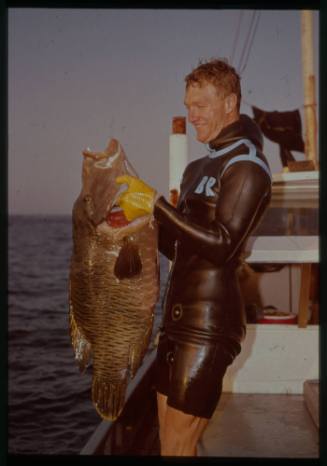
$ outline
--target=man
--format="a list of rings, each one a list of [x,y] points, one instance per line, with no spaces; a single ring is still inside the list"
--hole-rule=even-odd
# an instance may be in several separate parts
[[[173,262],[168,282],[164,304],[164,316],[158,348],[156,363],[156,379],[161,448],[161,455],[184,456],[196,456],[197,444],[217,405],[221,394],[223,377],[227,368],[239,353],[245,335],[246,321],[237,275],[240,258],[246,240],[258,223],[269,202],[271,191],[271,179],[269,167],[262,151],[262,135],[250,118],[239,114],[241,96],[240,79],[233,67],[223,60],[212,60],[201,64],[186,77],[185,105],[187,109],[189,122],[194,126],[198,141],[207,144],[207,155],[192,162],[185,169],[181,184],[179,200],[176,209],[142,181],[129,177],[122,177],[116,181],[130,185],[120,198],[120,204],[129,220],[152,211],[160,226],[159,249]]]

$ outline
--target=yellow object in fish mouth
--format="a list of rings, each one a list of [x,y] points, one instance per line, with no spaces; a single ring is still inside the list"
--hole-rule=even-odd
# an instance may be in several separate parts
[[[156,195],[156,191],[140,179],[127,175],[116,177],[116,183],[121,184],[127,184],[128,187],[119,198],[117,202],[118,204],[124,211],[126,218],[130,221],[142,216],[147,215],[152,213]]]

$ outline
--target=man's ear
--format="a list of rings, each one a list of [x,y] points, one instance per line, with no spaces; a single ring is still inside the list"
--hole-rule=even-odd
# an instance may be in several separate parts
[[[225,112],[229,114],[230,113],[234,110],[236,109],[237,103],[237,97],[235,93],[232,93],[225,97]]]

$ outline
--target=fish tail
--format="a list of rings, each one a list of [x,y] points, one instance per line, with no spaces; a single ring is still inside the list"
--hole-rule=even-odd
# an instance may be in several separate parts
[[[121,412],[124,406],[126,387],[127,389],[127,378],[124,380],[117,383],[111,383],[93,374],[92,389],[92,400],[96,410],[103,419],[113,421],[117,419]]]
[[[75,354],[75,358],[77,361],[80,371],[80,372],[84,372],[89,363],[91,352],[91,346],[84,336],[81,332],[75,320],[73,312],[71,307],[69,314],[70,330],[70,336],[72,344]]]

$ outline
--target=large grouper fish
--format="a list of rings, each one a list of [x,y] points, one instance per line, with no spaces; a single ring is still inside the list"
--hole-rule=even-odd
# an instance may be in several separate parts
[[[77,361],[82,373],[92,359],[92,401],[97,411],[103,419],[113,420],[118,417],[124,405],[126,389],[129,381],[135,374],[140,365],[149,345],[152,329],[155,305],[159,294],[159,270],[157,242],[158,234],[157,226],[153,217],[149,215],[128,222],[116,203],[118,197],[124,187],[115,182],[116,177],[126,174],[138,176],[129,162],[119,142],[112,138],[104,152],[83,151],[82,189],[73,207],[73,251],[71,259],[69,295],[70,307],[69,314],[71,339]]]

